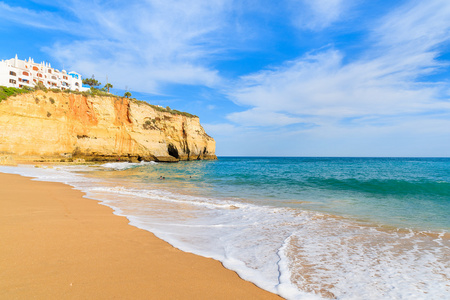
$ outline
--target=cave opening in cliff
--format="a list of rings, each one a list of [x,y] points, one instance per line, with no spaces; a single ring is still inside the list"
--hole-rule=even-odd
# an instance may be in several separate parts
[[[169,144],[168,147],[168,151],[169,155],[174,157],[178,159],[179,159],[179,156],[177,148],[172,144]]]

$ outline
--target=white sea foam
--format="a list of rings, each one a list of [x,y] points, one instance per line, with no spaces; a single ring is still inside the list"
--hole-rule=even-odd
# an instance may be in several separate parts
[[[81,166],[75,166],[55,167],[47,166],[36,167],[29,165],[19,165],[18,167],[0,166],[0,172],[8,173],[13,174],[18,174],[24,176],[31,177],[35,178],[40,181],[59,182],[73,185],[73,184],[82,182],[89,183],[93,183],[98,180],[83,177],[81,174],[75,173],[81,171],[88,171],[87,166],[79,165]]]
[[[148,162],[142,161],[138,163],[121,162],[107,163],[101,165],[101,167],[117,170],[124,170],[135,167],[140,166],[155,164],[157,164],[157,162],[152,161]]]
[[[377,228],[324,214],[287,208],[277,208],[230,200],[179,194],[173,191],[158,189],[151,185],[141,185],[124,181],[116,181],[83,177],[77,173],[97,169],[84,166],[44,169],[22,166],[18,167],[0,167],[0,171],[36,177],[40,180],[64,182],[86,192],[88,197],[96,199],[113,208],[116,214],[126,216],[132,225],[152,232],[181,250],[220,260],[228,268],[234,270],[242,277],[265,289],[289,299],[318,299],[322,298],[355,299],[445,299],[450,292],[449,239],[442,234],[436,235],[412,231],[398,231],[391,229]],[[123,170],[140,164],[114,163],[100,166],[116,170]]]

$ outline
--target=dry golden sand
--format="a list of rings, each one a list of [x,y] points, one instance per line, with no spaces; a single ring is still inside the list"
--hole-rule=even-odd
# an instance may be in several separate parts
[[[82,193],[63,184],[32,181],[28,178],[6,174],[0,174],[0,299],[275,299],[279,297],[263,290],[250,283],[239,278],[236,273],[226,269],[217,261],[180,251],[146,231],[130,226],[126,218],[113,215],[110,208],[100,205],[96,201],[84,198]]]

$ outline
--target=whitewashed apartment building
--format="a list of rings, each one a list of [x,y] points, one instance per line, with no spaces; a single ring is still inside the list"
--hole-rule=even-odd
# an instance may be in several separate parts
[[[28,87],[33,88],[40,81],[45,87],[50,89],[52,88],[64,90],[85,91],[89,89],[82,87],[82,82],[81,75],[72,71],[67,73],[65,70],[60,71],[51,67],[50,63],[35,63],[32,58],[25,60],[19,60],[16,54],[15,58],[0,61],[0,86],[13,87],[19,88]]]

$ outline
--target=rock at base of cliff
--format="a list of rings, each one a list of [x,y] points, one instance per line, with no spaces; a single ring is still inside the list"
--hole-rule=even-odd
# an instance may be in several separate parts
[[[155,160],[157,162],[167,162],[174,163],[179,161],[180,160],[172,156],[157,156]]]

